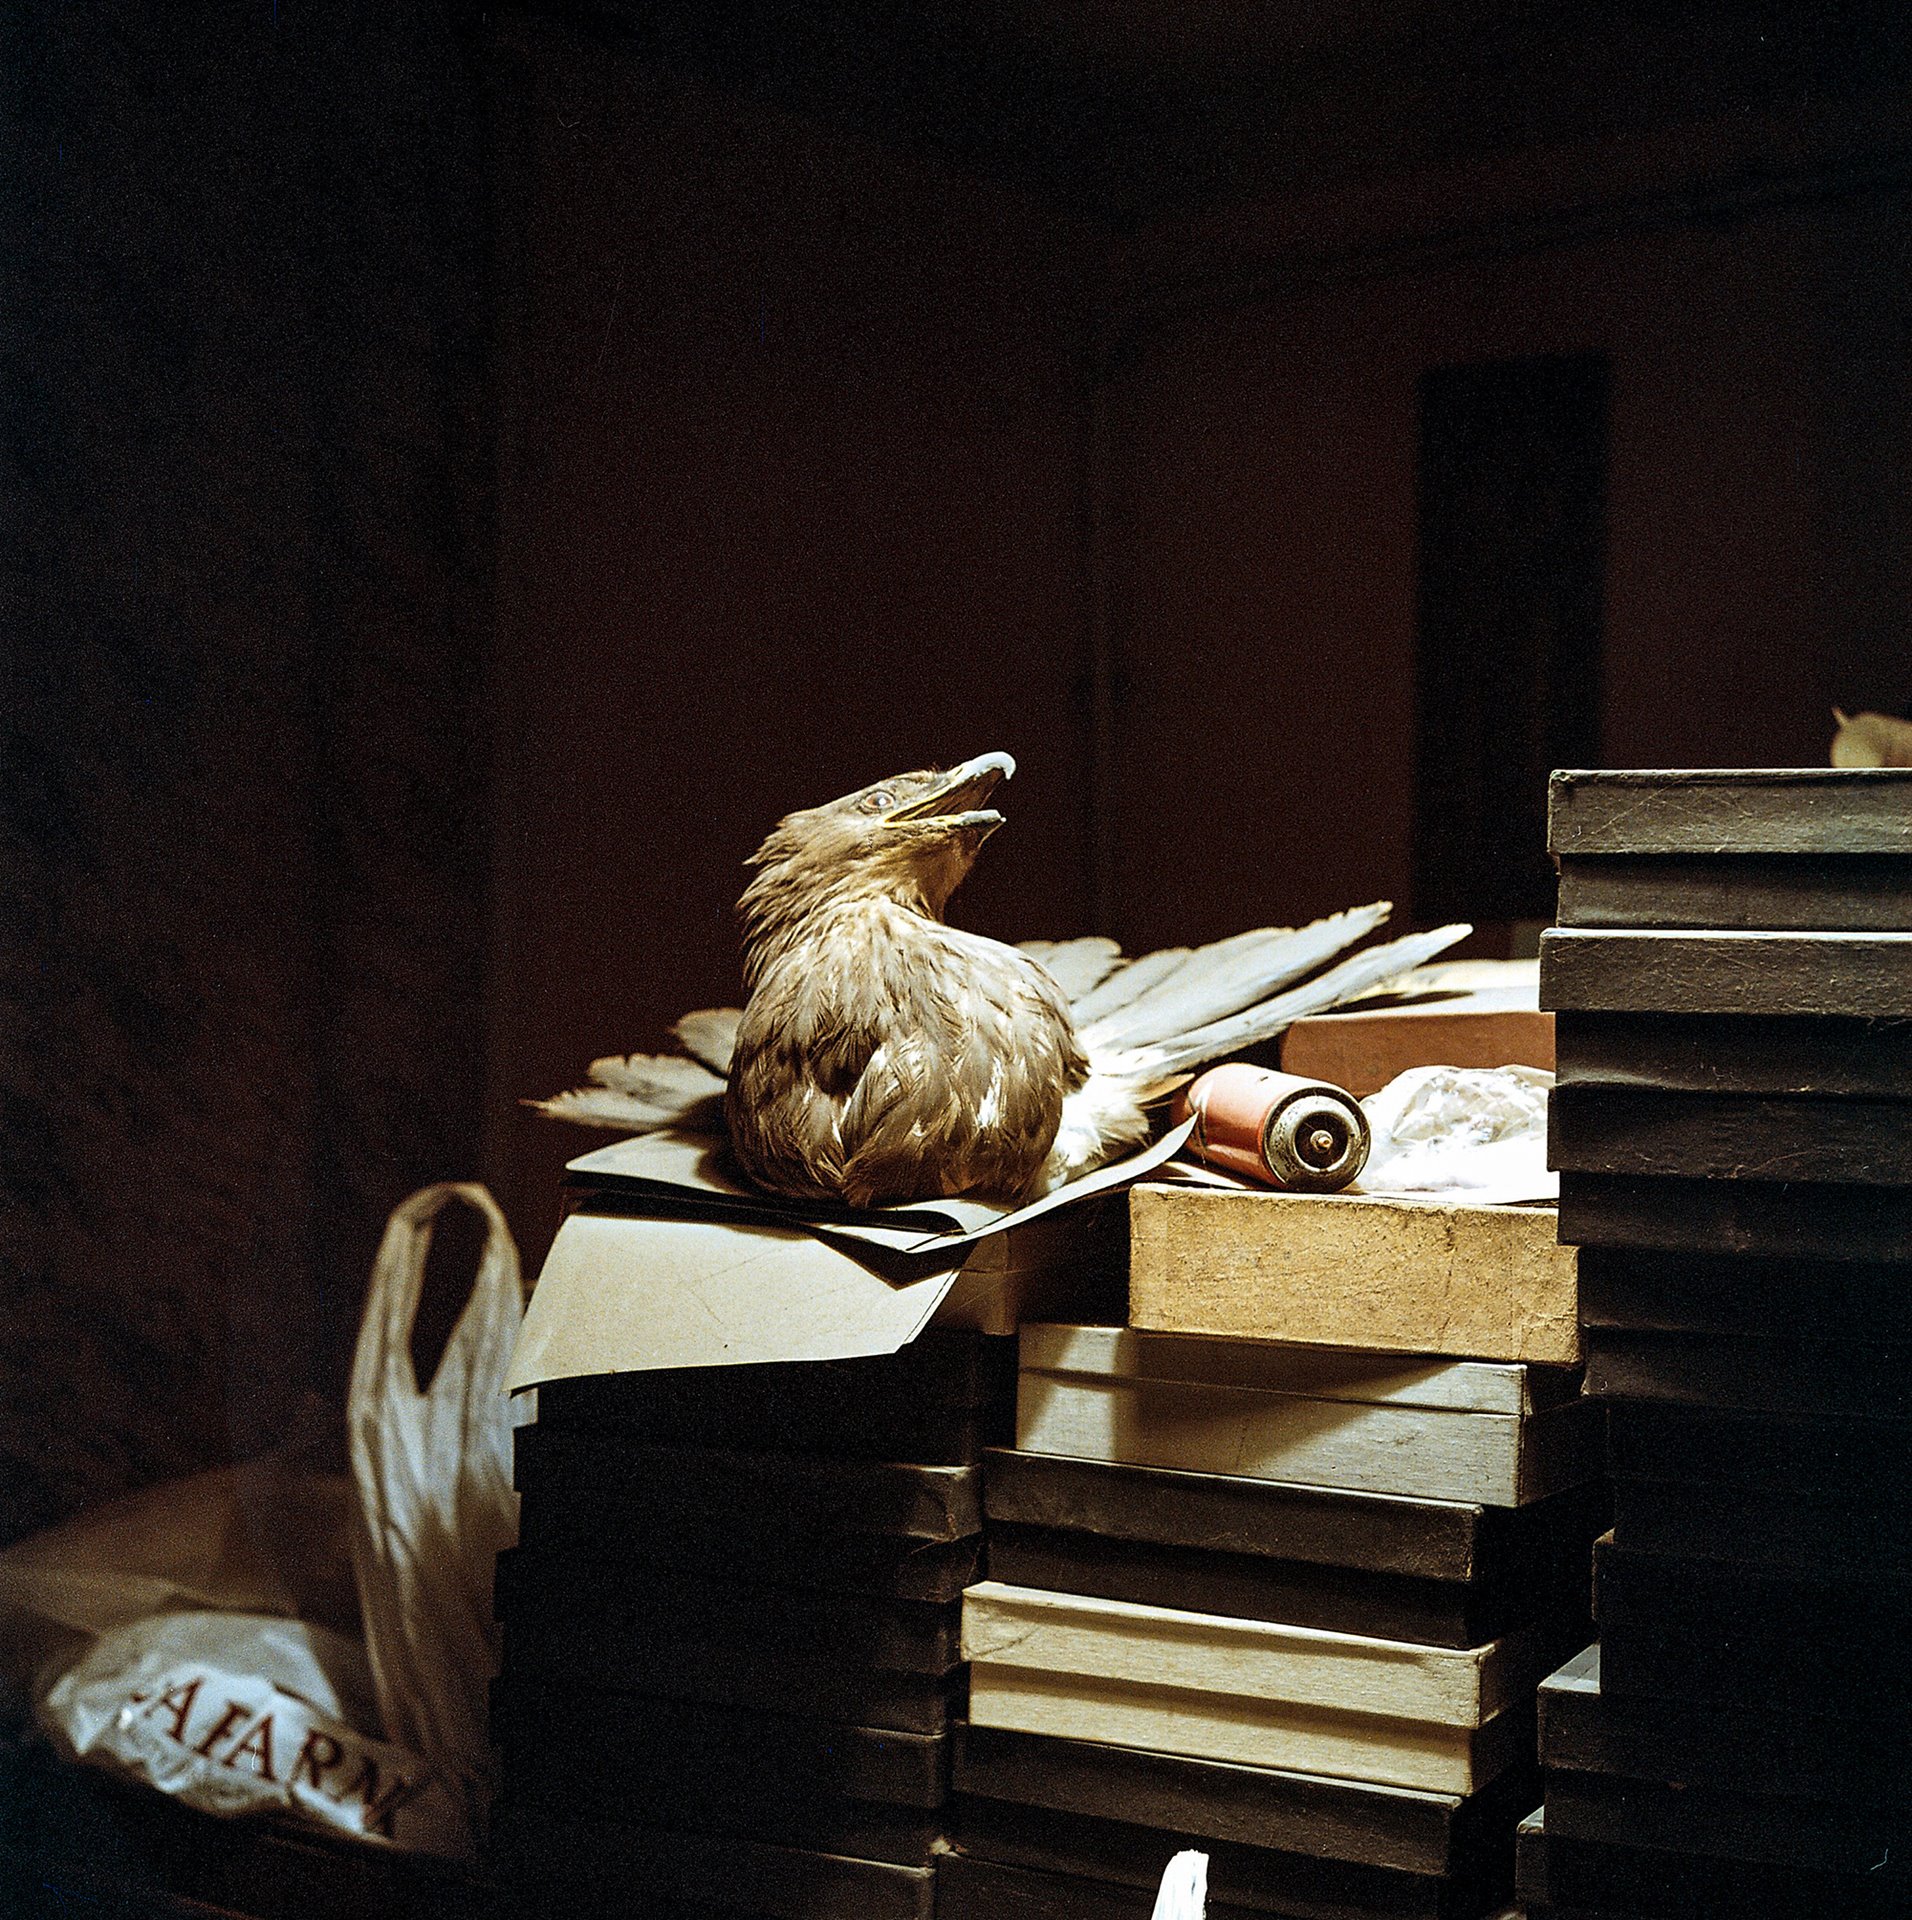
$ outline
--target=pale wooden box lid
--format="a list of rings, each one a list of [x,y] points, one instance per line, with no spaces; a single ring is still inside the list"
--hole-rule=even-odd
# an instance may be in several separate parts
[[[1130,1323],[1145,1330],[1551,1365],[1580,1363],[1576,1250],[1558,1244],[1556,1209],[1142,1184],[1131,1191]]]

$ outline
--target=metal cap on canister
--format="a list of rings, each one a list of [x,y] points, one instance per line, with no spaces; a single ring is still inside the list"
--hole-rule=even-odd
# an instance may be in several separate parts
[[[1197,1119],[1190,1145],[1201,1158],[1244,1177],[1299,1191],[1333,1192],[1352,1184],[1367,1163],[1371,1137],[1366,1117],[1353,1097],[1340,1088],[1235,1061],[1207,1070],[1188,1087],[1178,1101],[1178,1112]]]

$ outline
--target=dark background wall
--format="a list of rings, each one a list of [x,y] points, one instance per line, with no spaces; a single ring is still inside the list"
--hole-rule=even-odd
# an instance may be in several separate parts
[[[1556,352],[1605,355],[1612,384],[1600,757],[1628,764],[1823,763],[1835,704],[1897,706],[1908,698],[1907,124],[1884,64],[1853,74],[1708,23],[1614,47],[1567,21],[1551,41],[1512,33],[1488,63],[1445,44],[1379,61],[1304,46],[1263,95],[1297,103],[1298,129],[1219,93],[1200,142],[1174,113],[1153,176],[1140,171],[1133,122],[1065,120],[1051,152],[987,152],[988,186],[790,111],[815,73],[747,65],[740,95],[558,28],[513,39],[509,283],[521,303],[498,365],[509,450],[501,500],[498,908],[488,1162],[529,1245],[547,1236],[560,1161],[591,1138],[514,1110],[513,1099],[571,1082],[594,1054],[658,1045],[675,1013],[734,996],[738,865],[777,815],[910,763],[1003,745],[1023,762],[1001,834],[957,905],[967,922],[1009,937],[1098,929],[1144,949],[1414,893],[1417,378],[1428,368]],[[948,140],[949,101],[891,76],[920,146]]]
[[[594,1054],[660,1045],[678,1013],[739,997],[732,911],[750,854],[778,816],[892,772],[1006,746],[1020,759],[1014,816],[965,901],[977,923],[1018,936],[1085,925],[1086,815],[1077,355],[1096,258],[1090,231],[1011,186],[968,179],[552,30],[524,29],[500,48],[511,110],[501,160],[512,311],[500,364],[506,476],[501,500],[495,946],[490,1161],[514,1218],[534,1242],[555,1219],[556,1173],[582,1136],[517,1109],[516,1100],[571,1084]]]
[[[1109,395],[1109,609],[1120,664],[1112,931],[1143,945],[1224,933],[1247,916],[1313,915],[1358,897],[1413,898],[1417,551],[1417,380],[1424,370],[1547,355],[1602,355],[1611,371],[1599,730],[1604,765],[1823,765],[1837,705],[1897,707],[1911,695],[1912,515],[1906,464],[1912,445],[1912,200],[1889,180],[1838,181],[1852,127],[1793,118],[1551,150],[1521,178],[1478,162],[1419,175],[1414,201],[1369,189],[1288,201],[1282,226],[1254,216],[1147,230],[1127,250],[1135,291]],[[1192,825],[1184,794],[1226,781],[1226,804]]]
[[[536,1259],[554,1213],[556,1167],[588,1139],[522,1112],[600,1053],[656,1044],[677,1011],[735,995],[732,903],[745,856],[778,814],[900,767],[1002,746],[1023,764],[963,917],[1012,937],[1105,928],[1133,945],[1194,938],[1413,886],[1416,381],[1430,367],[1546,352],[1604,353],[1613,368],[1601,721],[1610,762],[1819,761],[1832,704],[1902,706],[1909,686],[1905,32],[1896,9],[1789,7],[967,5],[911,10],[824,0],[479,9],[197,3],[144,18],[96,6],[18,11],[3,50],[19,164],[5,201],[6,624],[0,710],[0,1138],[6,1158],[0,1536],[139,1481],[262,1447],[335,1398],[383,1214],[423,1180],[482,1171]]]
[[[476,46],[449,9],[328,4],[14,9],[0,56],[13,109],[5,219],[6,632],[0,643],[0,1149],[6,1171],[0,1352],[0,1536],[23,1530],[127,1485],[261,1449],[287,1434],[308,1397],[335,1392],[383,1213],[415,1184],[475,1165],[481,1104],[486,755],[480,729],[488,606],[488,461],[480,383],[488,324],[488,205]]]

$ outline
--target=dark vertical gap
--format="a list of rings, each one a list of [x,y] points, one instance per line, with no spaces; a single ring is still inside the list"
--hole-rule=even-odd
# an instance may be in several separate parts
[[[1510,922],[1551,918],[1554,882],[1544,836],[1547,777],[1554,767],[1597,764],[1610,370],[1604,355],[1583,355],[1495,361],[1428,371],[1419,387],[1417,679],[1414,905],[1419,921]]]
[[[446,1205],[433,1221],[418,1305],[410,1341],[410,1353],[417,1383],[428,1390],[451,1335],[470,1298],[487,1239],[488,1220],[476,1207],[459,1201]]]

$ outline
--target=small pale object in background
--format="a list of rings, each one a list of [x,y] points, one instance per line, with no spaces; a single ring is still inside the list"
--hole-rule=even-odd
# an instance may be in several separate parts
[[[1175,1855],[1166,1868],[1152,1913],[1152,1920],[1205,1920],[1208,1856],[1200,1851],[1188,1850]]]
[[[1912,767],[1912,721],[1872,712],[1849,716],[1835,707],[1834,716],[1839,725],[1830,748],[1830,762],[1834,767],[1855,768],[1884,767]]]

